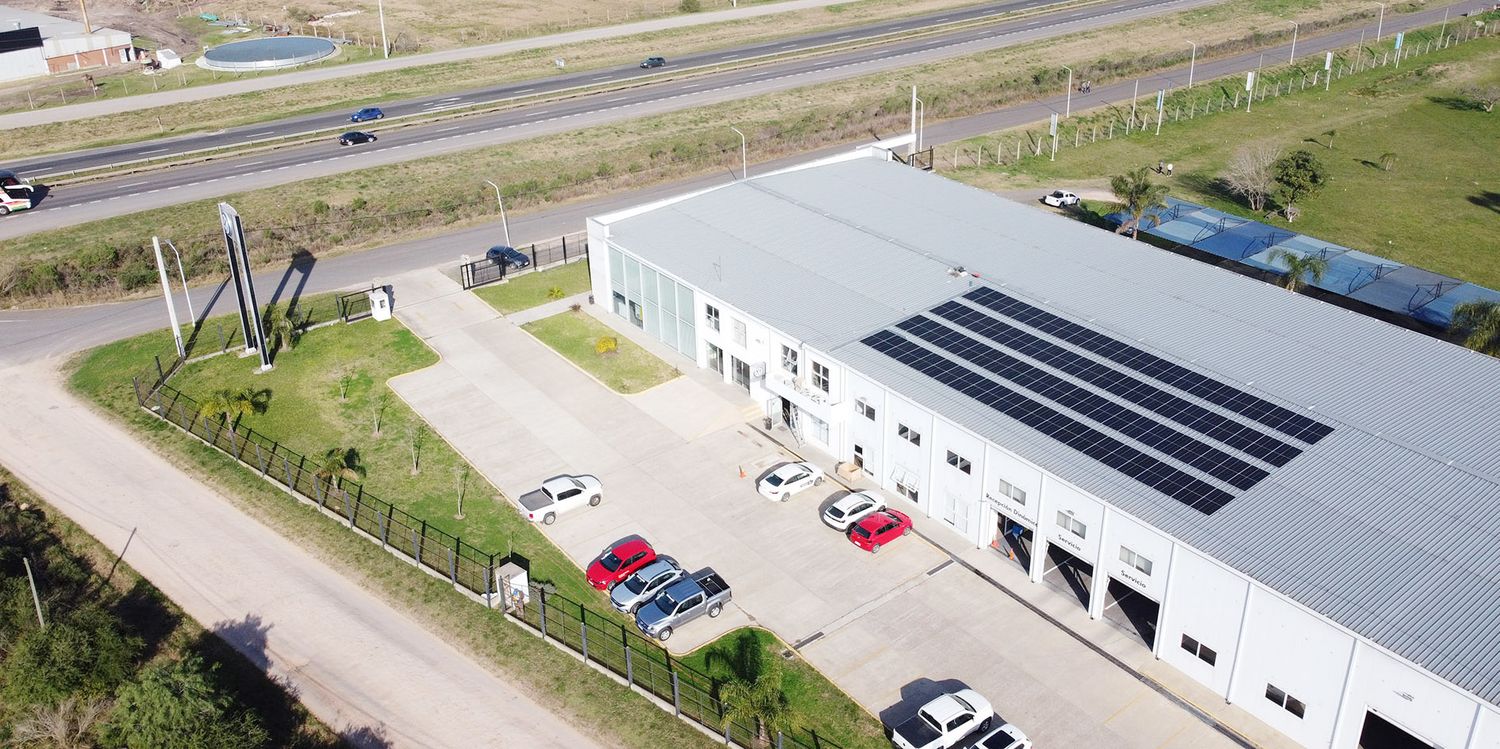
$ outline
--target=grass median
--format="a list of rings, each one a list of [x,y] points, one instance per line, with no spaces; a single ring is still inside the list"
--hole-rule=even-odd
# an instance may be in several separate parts
[[[639,393],[677,377],[680,373],[676,369],[628,339],[621,337],[612,329],[585,312],[571,310],[525,324],[521,327],[609,388],[623,394]]]
[[[510,314],[539,306],[548,302],[587,292],[590,288],[587,262],[575,262],[562,266],[513,277],[504,282],[476,288],[474,294],[503,314]]]

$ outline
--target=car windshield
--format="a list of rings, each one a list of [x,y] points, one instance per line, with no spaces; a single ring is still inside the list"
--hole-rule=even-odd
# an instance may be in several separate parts
[[[612,551],[605,554],[600,560],[600,564],[607,570],[612,572],[618,570],[622,564],[622,560]]]
[[[631,577],[625,581],[624,585],[631,593],[638,594],[642,592],[647,587],[648,581],[644,576],[638,574]]]
[[[663,613],[671,613],[675,611],[679,604],[668,592],[664,591],[655,600],[656,605]]]
[[[1057,190],[1052,193],[1052,197],[1063,197],[1065,194],[1062,190]]]
[[[942,726],[931,716],[924,710],[919,713],[923,720],[934,730],[940,733],[943,731]]]
[[[576,479],[568,479],[574,487],[580,490],[585,488],[582,482]]]

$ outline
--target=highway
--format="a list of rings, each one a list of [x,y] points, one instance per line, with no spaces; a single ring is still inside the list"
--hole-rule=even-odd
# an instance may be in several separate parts
[[[153,298],[64,309],[0,310],[0,367],[67,355],[96,345],[167,326],[162,300]],[[274,290],[299,285],[305,294],[355,287],[418,268],[455,264],[462,253],[476,254],[497,241],[501,229],[498,221],[449,234],[402,242],[359,253],[326,258],[295,269],[280,267],[261,271],[254,276],[263,302],[271,302]],[[584,218],[731,181],[730,174],[717,173],[548,208],[544,211],[511,217],[511,231],[517,242],[524,244],[583,230]],[[926,129],[927,142],[938,146],[999,130],[1040,122],[1064,107],[1063,96],[1011,106],[983,114],[929,125]],[[1288,44],[1198,64],[1194,75],[1199,82],[1222,76],[1241,76],[1262,61],[1290,53]],[[1090,94],[1073,96],[1075,111],[1129,99],[1134,81],[1095,87]],[[1361,29],[1357,28],[1299,39],[1298,50],[1319,57],[1326,50],[1358,42]],[[193,301],[200,318],[229,311],[232,304],[214,285],[193,289]],[[1388,17],[1384,26],[1393,33],[1442,20],[1443,6],[1414,14]],[[1141,79],[1141,92],[1186,84],[1186,67]],[[845,150],[848,144],[753,166],[760,173]],[[1455,11],[1477,6],[1472,0],[1451,7]],[[179,292],[178,310],[186,310]]]
[[[196,200],[256,189],[283,186],[290,182],[494,145],[898,69],[1211,4],[1222,0],[1108,0],[1099,4],[965,30],[677,80],[665,81],[406,128],[365,127],[381,136],[377,143],[341,148],[332,135],[318,142],[53,189],[36,209],[0,220],[0,239]],[[166,156],[175,145],[155,143],[127,147],[146,157]],[[640,69],[631,68],[602,75],[637,76]]]

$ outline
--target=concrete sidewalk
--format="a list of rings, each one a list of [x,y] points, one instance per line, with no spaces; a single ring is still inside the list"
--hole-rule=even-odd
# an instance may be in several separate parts
[[[54,506],[130,564],[197,621],[280,680],[320,719],[361,746],[428,747],[488,746],[576,748],[604,747],[447,643],[284,538],[234,508],[229,500],[185,474],[124,430],[69,394],[47,361],[1,371],[0,461]]]
[[[785,0],[712,12],[678,15],[623,24],[585,29],[529,38],[352,64],[310,68],[286,73],[56,107],[0,115],[0,130],[82,119],[181,103],[207,100],[288,86],[329,81],[407,68],[476,59],[516,52],[752,18],[838,4],[847,0]]]

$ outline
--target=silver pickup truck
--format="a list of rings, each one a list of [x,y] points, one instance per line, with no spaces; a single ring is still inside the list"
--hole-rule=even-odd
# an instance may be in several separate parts
[[[705,570],[670,585],[653,599],[639,608],[636,613],[636,625],[646,635],[665,642],[672,636],[674,629],[706,614],[710,617],[717,617],[732,598],[731,590],[721,576],[711,570]]]

